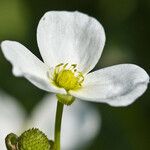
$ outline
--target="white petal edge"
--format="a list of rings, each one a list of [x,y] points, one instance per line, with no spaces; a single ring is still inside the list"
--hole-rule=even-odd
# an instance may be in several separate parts
[[[25,111],[17,101],[16,99],[0,91],[0,147],[2,150],[6,150],[5,142],[5,138],[9,133],[13,133],[20,134],[21,131],[22,133],[22,128],[24,124],[26,114]]]
[[[62,150],[74,150],[79,149],[79,148],[88,146],[99,132],[101,124],[101,119],[100,115],[98,111],[94,106],[90,105],[86,102],[87,103],[80,101],[76,100],[71,106],[68,106],[64,107],[64,110],[62,124],[62,136],[61,134],[62,142]],[[57,101],[55,95],[49,95],[44,98],[34,109],[31,116],[32,116],[29,122],[28,127],[37,127],[47,134],[50,139],[54,139],[54,130],[55,116]]]
[[[69,91],[72,95],[81,99],[86,100],[97,102],[101,102],[106,103],[112,106],[126,106],[131,104],[132,103],[146,91],[149,81],[149,77],[145,70],[140,67],[136,65],[130,64],[119,64],[121,65],[117,65],[98,70],[94,72],[88,74],[85,78],[85,82],[82,89],[81,89],[77,91]]]
[[[51,85],[47,76],[47,73],[49,69],[47,65],[46,65],[41,61],[23,45],[15,41],[3,41],[1,44],[2,52],[3,52],[6,59],[12,64],[13,68],[13,74],[16,76],[23,76],[36,86],[41,89],[47,91],[59,93],[66,93],[64,89],[55,87],[56,86]]]
[[[54,67],[59,64],[62,63],[76,64],[79,66],[77,66],[80,72],[86,73],[93,69],[94,67],[97,63],[101,55],[105,42],[105,33],[103,28],[101,24],[94,18],[82,13],[75,11],[76,12],[58,11],[49,11],[42,17],[39,23],[37,30],[37,40],[41,55],[42,55],[44,62],[52,67]]]

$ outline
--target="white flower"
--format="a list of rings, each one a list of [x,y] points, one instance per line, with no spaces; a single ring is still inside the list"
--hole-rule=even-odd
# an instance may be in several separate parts
[[[105,42],[105,35],[104,30],[101,24],[95,19],[79,12],[54,11],[50,11],[45,14],[40,21],[37,30],[37,40],[40,52],[44,62],[41,61],[26,48],[18,42],[10,41],[5,41],[1,43],[2,50],[6,58],[12,63],[13,67],[13,71],[14,75],[19,76],[23,76],[39,88],[50,92],[63,94],[67,94],[71,95],[80,99],[98,102],[102,102],[107,103],[113,106],[125,106],[130,104],[136,100],[140,96],[144,93],[147,87],[149,81],[149,77],[145,71],[138,66],[131,64],[122,64],[102,69],[89,73],[94,67],[98,61],[101,55]]]
[[[21,105],[17,103],[17,100],[1,92],[0,93],[0,146],[2,150],[6,150],[5,143],[5,139],[6,135],[12,132],[17,134],[18,135],[28,129],[33,127],[37,127],[42,131],[51,139],[53,139],[54,124],[55,112],[56,99],[53,95],[47,96],[33,109],[32,114],[30,118],[25,118],[26,114],[24,110],[21,106]],[[84,147],[88,146],[88,144],[94,140],[94,138],[99,132],[101,123],[101,119],[97,109],[86,103],[84,103],[80,101],[76,101],[75,103],[67,108],[64,109],[64,116],[62,124],[62,131],[61,136],[62,142],[62,150],[75,150]]]

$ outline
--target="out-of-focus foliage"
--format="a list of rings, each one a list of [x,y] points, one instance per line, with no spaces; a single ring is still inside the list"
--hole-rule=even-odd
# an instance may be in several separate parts
[[[36,28],[39,20],[46,11],[55,10],[67,10],[72,11],[77,10],[88,14],[98,19],[104,25],[107,41],[101,59],[95,68],[101,68],[103,67],[121,63],[134,63],[144,68],[149,74],[150,54],[150,46],[149,42],[150,28],[150,0],[71,0],[19,0],[0,0],[0,40],[9,39],[19,41],[25,45],[36,55],[40,58],[36,41]],[[149,102],[150,95],[149,90],[137,101],[129,107],[123,108],[113,108],[105,104],[95,104],[95,107],[98,107],[102,117],[102,127],[101,132],[93,144],[92,143],[88,150],[100,150],[98,149],[107,150],[150,150],[150,118],[149,120],[150,112],[150,100]],[[6,61],[1,52],[0,53],[0,88],[6,92],[16,97],[22,104],[28,112],[29,116],[34,105],[38,103],[44,95],[45,93],[32,85],[23,78],[17,78],[12,75],[11,70],[11,65]]]

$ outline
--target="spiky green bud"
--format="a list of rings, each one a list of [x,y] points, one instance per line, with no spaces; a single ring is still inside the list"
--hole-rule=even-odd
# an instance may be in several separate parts
[[[35,128],[31,129],[30,129],[21,134],[21,135],[18,139],[18,150],[50,150],[50,145],[49,141],[47,137],[44,133],[39,130]]]

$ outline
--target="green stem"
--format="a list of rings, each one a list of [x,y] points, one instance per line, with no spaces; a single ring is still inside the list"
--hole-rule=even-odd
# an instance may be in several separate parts
[[[57,108],[55,122],[55,138],[54,136],[55,140],[54,143],[55,141],[55,150],[60,150],[60,142],[61,128],[61,123],[62,119],[63,109],[64,104],[63,104],[58,101],[57,104]]]

